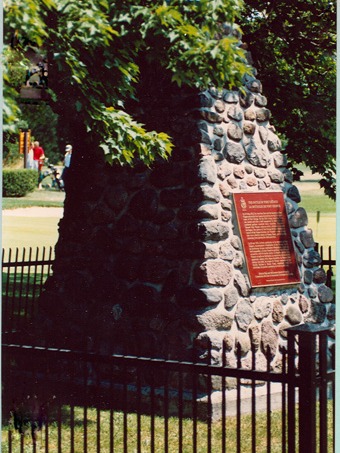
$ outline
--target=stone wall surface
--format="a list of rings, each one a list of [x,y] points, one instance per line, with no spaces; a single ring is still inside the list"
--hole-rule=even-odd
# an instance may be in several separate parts
[[[112,352],[139,353],[185,359],[191,358],[193,345],[198,346],[204,354],[211,341],[213,362],[220,363],[223,343],[227,351],[227,365],[235,365],[237,347],[241,352],[244,366],[251,366],[250,350],[257,350],[257,369],[266,369],[265,352],[270,354],[273,369],[280,368],[281,350],[286,344],[286,328],[305,322],[331,325],[334,321],[333,293],[325,284],[327,275],[320,266],[321,258],[314,248],[313,236],[305,209],[299,206],[300,195],[287,164],[287,157],[273,125],[261,83],[255,76],[246,76],[243,90],[219,90],[212,88],[197,94],[171,96],[153,101],[153,120],[166,124],[177,146],[168,162],[159,162],[151,169],[138,165],[132,169],[107,166],[101,161],[91,167],[91,183],[70,222],[66,215],[60,224],[60,238],[56,250],[58,258],[53,278],[46,287],[50,325],[64,337],[82,338],[88,346]],[[301,280],[299,285],[251,289],[247,273],[245,258],[233,208],[232,195],[236,191],[283,191]]]

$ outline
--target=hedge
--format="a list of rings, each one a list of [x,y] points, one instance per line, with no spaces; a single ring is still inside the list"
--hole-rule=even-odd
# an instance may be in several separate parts
[[[17,170],[3,169],[3,197],[22,197],[33,191],[37,187],[38,181],[38,174],[37,170],[25,169],[15,169]]]

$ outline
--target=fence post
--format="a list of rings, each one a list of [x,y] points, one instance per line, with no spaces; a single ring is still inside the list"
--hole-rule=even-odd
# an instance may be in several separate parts
[[[311,324],[303,324],[288,329],[295,337],[298,336],[298,356],[299,364],[298,368],[299,384],[299,420],[298,424],[299,442],[299,453],[316,453],[317,449],[316,433],[317,429],[316,407],[317,395],[317,381],[318,373],[317,354],[322,352],[317,347],[317,340],[321,332],[329,331],[329,328]]]

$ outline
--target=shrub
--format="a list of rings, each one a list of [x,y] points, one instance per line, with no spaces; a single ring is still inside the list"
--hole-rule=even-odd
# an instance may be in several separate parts
[[[13,170],[7,169],[3,169],[3,197],[22,197],[31,192],[37,187],[38,179],[38,172],[35,170],[21,169]]]

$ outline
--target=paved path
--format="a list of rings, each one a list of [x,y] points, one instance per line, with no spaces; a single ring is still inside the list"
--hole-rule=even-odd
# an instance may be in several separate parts
[[[55,217],[62,218],[63,214],[64,208],[54,207],[29,207],[25,208],[20,208],[7,210],[3,210],[2,213],[3,216],[22,217]]]

